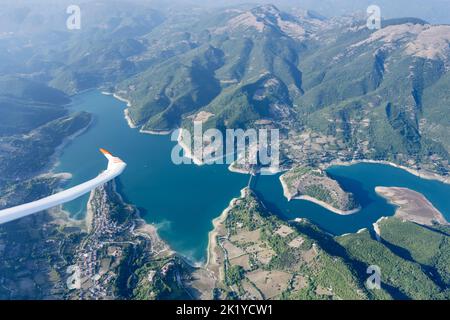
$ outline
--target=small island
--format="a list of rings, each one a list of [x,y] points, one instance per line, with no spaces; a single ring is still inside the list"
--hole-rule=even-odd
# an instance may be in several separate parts
[[[338,182],[328,177],[326,173],[320,169],[302,166],[297,166],[279,177],[283,187],[284,195],[289,201],[293,199],[300,199],[310,201],[322,206],[335,213],[343,215],[349,215],[357,212],[361,209],[354,198],[353,194],[347,192],[342,189]]]

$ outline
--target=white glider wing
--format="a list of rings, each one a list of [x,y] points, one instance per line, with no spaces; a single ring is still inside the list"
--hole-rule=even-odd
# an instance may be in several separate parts
[[[101,173],[95,178],[66,190],[57,193],[42,199],[14,207],[0,210],[0,224],[8,222],[48,209],[71,201],[93,190],[120,175],[124,171],[126,164],[120,158],[114,157],[111,153],[101,148],[100,150],[108,160],[108,166],[106,170]]]

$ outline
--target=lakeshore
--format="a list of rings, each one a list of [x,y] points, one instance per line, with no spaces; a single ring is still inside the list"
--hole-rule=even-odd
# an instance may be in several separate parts
[[[450,184],[450,176],[443,176],[429,171],[421,170],[414,169],[409,167],[397,164],[392,162],[381,160],[375,160],[363,159],[361,160],[355,160],[347,161],[335,160],[325,164],[321,164],[319,167],[323,170],[326,170],[334,166],[349,166],[362,163],[376,164],[380,164],[387,165],[404,170],[420,178],[428,180],[435,180],[446,184]]]
[[[373,230],[374,230],[377,241],[381,241],[381,231],[380,226],[379,224],[383,221],[389,218],[384,216],[379,219],[373,224]]]
[[[406,188],[399,188],[393,187],[389,188],[385,187],[376,187],[375,191],[388,200],[391,204],[395,205],[397,209],[394,216],[400,219],[414,222],[419,224],[431,226],[436,223],[447,225],[448,223],[443,214],[432,205],[428,199],[421,194]]]
[[[126,103],[127,108],[124,109],[124,117],[128,125],[131,129],[136,129],[138,126],[135,124],[130,115],[129,108],[132,106],[131,101],[125,98],[120,96],[116,93],[104,91],[100,91],[102,95],[111,96],[120,101]]]
[[[383,160],[378,160],[362,159],[360,160],[354,160],[348,161],[334,160],[330,162],[320,164],[318,167],[325,171],[329,168],[335,166],[349,166],[360,163],[382,164],[391,166],[402,169],[420,178],[430,180],[436,180],[450,185],[450,176],[443,176],[433,172],[411,168],[406,166]],[[129,127],[133,129],[138,127],[131,118],[128,108],[132,106],[131,101],[115,93],[103,91],[100,94],[109,95],[122,102],[126,103],[127,108],[124,111],[124,116]],[[205,163],[193,154],[187,144],[181,139],[184,128],[179,128],[179,133],[177,141],[184,152],[186,157],[192,160],[197,165],[204,165]],[[164,130],[160,131],[150,130],[145,130],[141,128],[140,132],[145,134],[158,135],[170,135],[174,130]],[[248,170],[236,167],[235,163],[233,163],[228,167],[231,172],[243,174],[251,174]],[[269,167],[268,174],[275,174],[289,170],[287,169],[282,169],[274,170]]]
[[[158,226],[158,234],[164,242],[168,243],[172,250],[187,258],[194,264],[204,264],[207,256],[208,232],[212,230],[211,222],[247,184],[248,176],[230,173],[225,165],[207,165],[203,166],[187,165],[177,165],[172,162],[171,153],[177,141],[171,141],[170,136],[145,134],[140,133],[138,129],[131,129],[123,119],[124,103],[109,95],[102,95],[96,89],[73,97],[72,111],[86,111],[94,115],[95,123],[91,128],[64,149],[56,172],[70,172],[73,176],[67,187],[79,184],[98,174],[105,166],[105,159],[98,152],[98,148],[102,147],[123,158],[128,164],[127,168],[118,179],[118,190],[127,203],[135,205],[141,213],[141,217],[148,223]],[[86,204],[89,198],[83,197],[64,205],[65,209],[81,220],[86,213]],[[80,167],[80,163],[87,164]]]
[[[163,241],[169,244],[171,250],[179,253],[195,263],[203,264],[207,261],[209,237],[212,227],[211,223],[229,204],[248,183],[248,176],[241,174],[235,174],[225,165],[175,165],[171,160],[171,153],[177,142],[171,141],[170,136],[147,134],[131,129],[123,119],[124,103],[109,95],[101,95],[94,90],[74,96],[73,111],[87,111],[95,116],[96,121],[87,131],[64,148],[58,172],[71,172],[73,177],[69,184],[75,185],[97,174],[104,166],[104,158],[98,155],[97,149],[100,145],[123,157],[129,165],[119,180],[119,191],[127,203],[132,203],[142,212],[142,217],[147,223],[159,226],[156,231]],[[410,187],[425,195],[444,215],[448,213],[446,201],[447,186],[412,176],[405,171],[388,166],[371,164],[357,164],[350,166],[330,167],[329,171],[345,190],[355,193],[358,201],[362,207],[360,213],[349,215],[341,215],[311,201],[287,201],[278,175],[258,175],[251,187],[270,211],[285,219],[305,218],[334,235],[353,233],[363,228],[371,228],[373,223],[382,216],[389,216],[395,214],[395,207],[374,192],[374,187],[380,185]],[[87,199],[78,199],[64,208],[72,214],[80,212],[79,217],[84,217],[81,207],[85,211]],[[90,165],[80,166],[80,162]]]
[[[140,129],[140,133],[146,134],[157,135],[168,135],[173,131],[165,130],[157,131],[151,130]]]
[[[223,259],[220,247],[217,240],[219,236],[225,232],[225,228],[224,224],[228,216],[228,214],[235,204],[239,199],[245,197],[246,193],[249,189],[245,188],[241,190],[240,197],[234,198],[231,200],[227,208],[225,208],[219,216],[212,221],[213,229],[209,232],[208,236],[207,259],[205,264],[205,268],[211,272],[215,277],[215,279],[223,280],[224,276],[221,272],[223,271],[222,264],[223,266]]]

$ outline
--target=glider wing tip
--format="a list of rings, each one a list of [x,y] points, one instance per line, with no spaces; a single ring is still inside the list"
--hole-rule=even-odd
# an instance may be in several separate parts
[[[105,149],[101,148],[98,150],[101,150],[99,151],[105,155],[112,155],[110,152]]]

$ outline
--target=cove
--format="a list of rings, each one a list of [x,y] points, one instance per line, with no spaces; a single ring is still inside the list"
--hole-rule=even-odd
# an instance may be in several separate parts
[[[119,190],[126,201],[138,207],[146,221],[157,225],[161,237],[175,250],[195,262],[205,262],[208,237],[208,233],[212,228],[212,220],[225,209],[232,198],[239,196],[241,189],[247,185],[249,176],[230,172],[226,165],[174,165],[171,160],[171,152],[176,142],[172,142],[168,136],[142,134],[136,129],[129,128],[123,116],[125,104],[111,96],[103,95],[97,90],[91,90],[73,96],[70,112],[86,111],[94,115],[94,123],[87,131],[64,147],[55,172],[71,172],[72,178],[66,187],[81,183],[97,175],[106,165],[106,159],[97,151],[101,146],[124,160],[128,165],[125,171],[118,179]],[[374,187],[379,185],[407,187],[422,193],[449,219],[450,205],[446,197],[450,194],[450,186],[439,182],[419,178],[403,170],[385,165],[369,164],[359,164],[350,166],[332,167],[327,171],[341,183],[346,190],[354,193],[363,208],[360,212],[351,216],[339,216],[315,204],[297,199],[289,202],[283,197],[282,188],[277,175],[269,176],[261,176],[254,180],[252,187],[268,207],[281,217],[287,219],[306,217],[331,233],[340,234],[356,231],[361,228],[370,227],[379,217],[392,215],[396,209],[382,198],[375,194]],[[65,205],[64,209],[70,212],[73,217],[80,218],[84,216],[88,196]]]
[[[94,115],[94,123],[88,130],[65,147],[60,158],[56,171],[72,173],[73,177],[69,184],[69,187],[92,178],[105,168],[106,160],[98,150],[101,146],[123,159],[127,164],[127,168],[118,179],[119,189],[125,200],[137,206],[141,211],[145,220],[158,226],[159,235],[175,250],[195,261],[201,262],[205,259],[209,232],[212,228],[212,220],[224,210],[232,198],[238,196],[248,180],[248,176],[230,173],[225,165],[207,165],[200,167],[193,165],[174,165],[171,160],[171,151],[176,142],[172,142],[169,136],[164,136],[141,134],[138,130],[129,128],[123,117],[124,103],[110,96],[103,95],[94,89],[72,97],[71,111],[87,111]],[[88,196],[68,203],[64,208],[77,218],[84,217]]]
[[[334,166],[327,169],[327,173],[340,183],[344,190],[352,192],[362,208],[358,213],[344,216],[336,214],[320,206],[305,200],[296,200],[288,201],[283,195],[283,191],[279,181],[279,175],[271,176],[259,176],[254,185],[254,190],[269,209],[285,219],[290,220],[297,218],[307,218],[317,224],[326,231],[336,235],[355,232],[363,228],[372,228],[371,224],[384,216],[391,216],[395,213],[396,207],[390,204],[374,191],[377,186],[408,188],[423,194],[444,216],[446,220],[450,221],[450,185],[434,180],[429,180],[418,177],[402,169],[383,164],[365,163],[360,163],[347,166]]]

